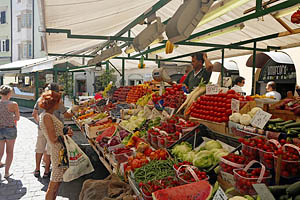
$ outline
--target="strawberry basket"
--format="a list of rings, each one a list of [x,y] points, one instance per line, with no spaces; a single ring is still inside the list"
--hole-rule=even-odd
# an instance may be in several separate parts
[[[244,195],[248,194],[253,195],[257,194],[252,185],[254,184],[261,183],[263,183],[269,186],[272,177],[269,170],[266,170],[265,166],[261,163],[255,160],[253,160],[247,164],[245,168],[235,169],[233,170],[234,174],[235,186],[234,184],[235,189],[241,194]],[[261,167],[259,168],[249,168],[256,163],[257,163],[261,165]]]
[[[249,162],[253,160],[259,160],[259,150],[255,147],[250,146],[243,144],[242,145],[242,154],[247,158],[247,162],[248,160]]]
[[[292,178],[296,178],[300,176],[300,148],[292,144],[287,144],[283,145],[282,149],[278,150],[274,155],[274,166],[277,166],[277,162],[279,161],[279,155],[281,155],[280,172],[281,177],[288,178],[286,179]]]
[[[179,182],[181,185],[188,184],[195,182],[199,182],[200,180],[204,180],[208,181],[209,180],[209,176],[204,172],[200,171],[197,167],[190,165],[185,165],[185,164],[180,166],[176,169],[177,168],[174,168],[176,173],[176,177],[178,178]]]
[[[274,151],[280,148],[281,147],[280,143],[277,140],[271,139],[267,141],[267,145],[265,146],[268,148],[259,148],[259,154],[260,162],[266,166],[266,168],[270,169],[274,169]]]

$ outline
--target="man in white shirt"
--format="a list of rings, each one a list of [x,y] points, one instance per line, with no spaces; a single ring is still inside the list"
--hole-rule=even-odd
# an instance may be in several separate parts
[[[235,79],[235,84],[231,89],[238,93],[241,93],[239,94],[243,95],[245,94],[242,89],[243,85],[244,87],[245,82],[245,78],[240,76]]]
[[[273,96],[275,100],[281,100],[281,95],[280,93],[276,91],[276,83],[273,81],[271,81],[267,83],[266,89],[267,91],[266,96],[269,97]]]

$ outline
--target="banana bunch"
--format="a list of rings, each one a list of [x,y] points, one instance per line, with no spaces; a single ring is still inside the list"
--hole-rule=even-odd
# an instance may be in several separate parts
[[[105,97],[107,97],[107,92],[110,91],[111,87],[112,89],[112,82],[110,82],[106,87],[103,92],[103,97],[107,98]]]
[[[173,52],[174,48],[174,44],[172,43],[168,40],[166,43],[165,49],[165,53],[167,54],[171,54]]]
[[[147,94],[143,96],[144,97],[139,98],[137,102],[136,101],[136,105],[144,106],[148,104],[146,103],[150,102],[148,101],[152,99],[152,94]]]

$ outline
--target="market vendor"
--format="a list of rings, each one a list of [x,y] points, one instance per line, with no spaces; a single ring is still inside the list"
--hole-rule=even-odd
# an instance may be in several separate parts
[[[235,85],[230,89],[232,89],[236,92],[242,95],[246,95],[245,94],[242,89],[242,88],[245,84],[245,78],[240,76],[236,78],[235,81]]]
[[[183,83],[189,88],[189,92],[191,92],[194,88],[198,86],[202,78],[205,83],[208,83],[210,79],[213,67],[213,65],[208,58],[206,53],[197,52],[192,55],[192,63],[193,69],[187,76],[184,82]],[[205,67],[204,65],[205,63]]]
[[[267,83],[266,90],[267,90],[266,97],[270,97],[273,96],[275,100],[281,100],[281,95],[280,93],[276,91],[276,83],[273,81],[271,81]]]

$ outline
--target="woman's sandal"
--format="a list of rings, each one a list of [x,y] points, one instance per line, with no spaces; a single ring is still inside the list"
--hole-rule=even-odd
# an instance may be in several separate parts
[[[46,179],[50,178],[51,172],[50,171],[47,173],[45,172],[42,178]]]
[[[40,176],[40,170],[35,170],[34,172],[34,176],[37,178],[41,177]]]
[[[7,179],[9,178],[14,174],[10,173],[12,174],[5,175],[4,178]]]

